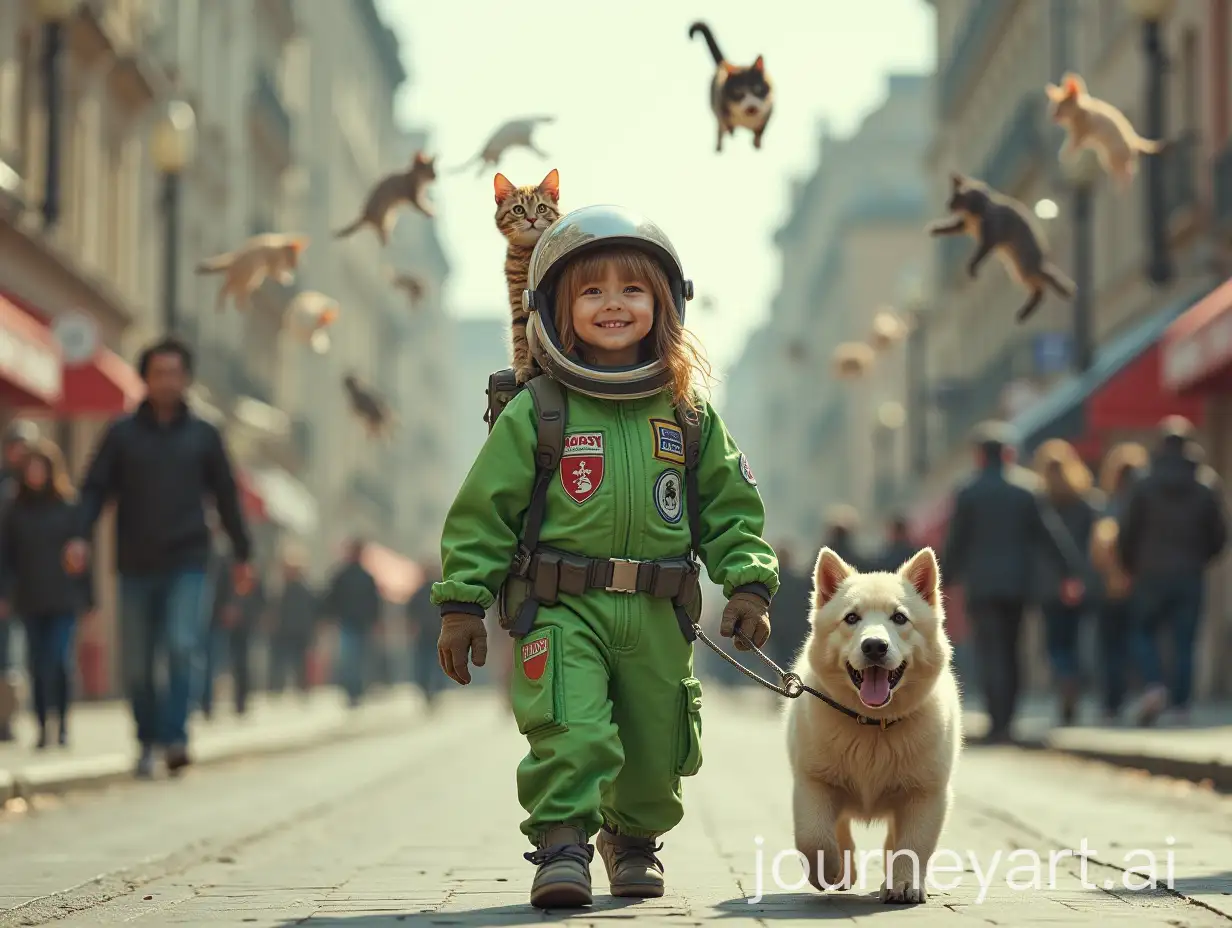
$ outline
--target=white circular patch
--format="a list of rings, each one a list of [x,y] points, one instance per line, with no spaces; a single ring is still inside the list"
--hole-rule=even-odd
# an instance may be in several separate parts
[[[747,459],[746,455],[742,453],[739,460],[739,467],[741,475],[746,482],[753,486],[757,486],[757,483]]]
[[[681,476],[679,472],[673,469],[667,469],[660,474],[656,481],[654,488],[654,500],[657,511],[664,520],[670,524],[678,523],[682,517],[683,509],[683,501],[681,487]]]
[[[86,364],[94,358],[99,346],[99,331],[91,316],[79,311],[71,310],[58,315],[52,322],[52,331],[61,348],[64,364],[73,367]]]

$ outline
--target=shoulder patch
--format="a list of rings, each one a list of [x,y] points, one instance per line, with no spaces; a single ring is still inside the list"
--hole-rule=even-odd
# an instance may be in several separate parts
[[[686,463],[683,432],[676,422],[662,419],[650,419],[653,443],[652,448],[653,457],[664,462],[682,465]]]
[[[682,482],[680,472],[670,468],[663,471],[656,480],[654,487],[654,502],[656,509],[665,522],[672,524],[679,523],[683,515]]]
[[[746,455],[741,453],[739,460],[739,466],[740,474],[747,483],[755,487],[758,485],[750,466]]]

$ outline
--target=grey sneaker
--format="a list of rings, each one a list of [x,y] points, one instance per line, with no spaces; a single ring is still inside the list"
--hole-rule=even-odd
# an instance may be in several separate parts
[[[174,744],[167,748],[165,756],[165,762],[169,773],[173,774],[178,774],[181,769],[191,764],[186,745],[182,744]]]
[[[155,762],[153,749],[149,746],[143,746],[135,770],[135,776],[142,779],[149,779],[153,777]]]
[[[533,906],[544,909],[585,907],[593,902],[589,865],[593,859],[594,849],[583,832],[571,826],[555,825],[548,828],[541,839],[537,850],[523,856],[538,867],[531,889],[530,901]]]
[[[607,872],[611,894],[618,897],[649,898],[661,897],[664,893],[664,867],[655,854],[663,848],[663,844],[655,844],[654,839],[638,838],[616,834],[605,827],[599,833],[596,840],[596,849],[602,858]]]

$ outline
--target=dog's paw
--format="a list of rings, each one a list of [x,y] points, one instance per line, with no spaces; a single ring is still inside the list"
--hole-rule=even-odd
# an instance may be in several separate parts
[[[883,884],[881,891],[881,902],[885,904],[918,904],[926,902],[927,895],[924,885],[915,886],[909,879],[902,881],[895,881],[891,887],[889,881]]]

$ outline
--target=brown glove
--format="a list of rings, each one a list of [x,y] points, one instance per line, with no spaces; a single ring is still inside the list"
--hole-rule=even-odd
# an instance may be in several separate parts
[[[438,640],[438,660],[443,671],[458,684],[467,685],[471,680],[467,660],[469,651],[476,667],[484,666],[487,654],[487,636],[483,618],[466,613],[450,613],[442,617],[441,631]]]
[[[731,637],[736,630],[760,649],[770,637],[771,626],[768,611],[769,604],[761,597],[755,594],[746,592],[735,592],[729,600],[722,614],[720,629],[720,636]],[[736,649],[747,651],[750,647],[738,638],[734,641]]]

